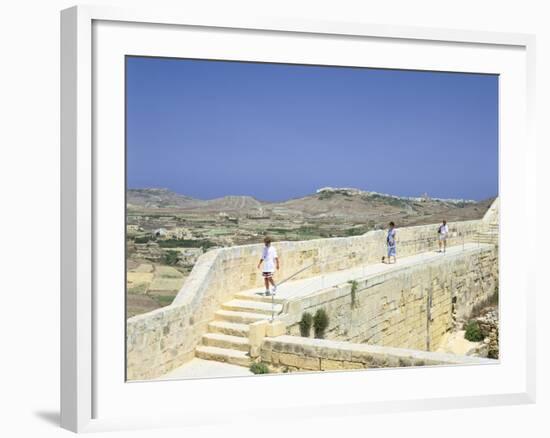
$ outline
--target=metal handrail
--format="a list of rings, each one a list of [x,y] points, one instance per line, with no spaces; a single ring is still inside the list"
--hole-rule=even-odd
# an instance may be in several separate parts
[[[277,284],[278,289],[281,285],[295,277],[299,274],[315,266],[321,266],[329,262],[333,262],[343,258],[346,258],[350,256],[350,254],[348,254],[331,260],[325,259],[325,261],[319,264],[319,261],[315,261],[308,265],[300,269],[294,273],[287,277]],[[271,322],[274,318],[274,296],[272,293],[272,311]],[[282,308],[278,315],[279,315],[283,312]]]
[[[301,273],[315,266],[322,266],[329,263],[333,263],[341,259],[351,257],[349,256],[354,254],[353,252],[333,259],[326,259],[322,261],[317,260],[302,268],[285,278],[277,284],[277,289],[283,284],[287,282]],[[400,246],[407,246],[421,242],[425,242],[427,239],[415,239],[413,240],[409,240],[402,242],[397,241],[396,243],[400,244]],[[466,237],[464,233],[456,233],[458,234],[454,237],[461,240],[463,249],[464,250],[465,241]],[[272,308],[271,321],[273,321],[275,316],[274,305],[274,296],[272,293]],[[471,237],[475,238],[476,236],[478,239],[478,246],[479,244],[479,232],[474,232]],[[280,315],[283,311],[283,308],[282,310],[276,315]],[[434,240],[437,241],[437,238]]]

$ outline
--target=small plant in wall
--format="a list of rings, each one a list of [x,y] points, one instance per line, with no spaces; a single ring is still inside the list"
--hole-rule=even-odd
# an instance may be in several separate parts
[[[469,321],[465,328],[465,336],[464,334],[465,339],[466,339],[471,342],[479,342],[483,340],[484,338],[481,332],[481,330],[477,321]]]
[[[250,367],[250,371],[254,374],[267,374],[269,373],[269,369],[268,367],[265,363],[261,362],[254,362]]]
[[[300,330],[300,335],[303,337],[309,337],[310,335],[313,319],[312,315],[308,312],[304,312],[301,319],[299,324]]]
[[[322,308],[317,310],[313,318],[313,322],[314,332],[315,338],[320,338],[320,339],[324,338],[326,330],[329,324],[329,320],[327,312]]]
[[[358,282],[355,280],[353,280],[348,282],[351,286],[350,294],[351,296],[351,308],[355,308],[357,304],[356,297],[358,286]]]

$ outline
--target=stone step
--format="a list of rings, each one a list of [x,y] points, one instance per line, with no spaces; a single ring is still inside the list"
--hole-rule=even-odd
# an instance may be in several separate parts
[[[200,345],[195,350],[195,356],[202,359],[229,363],[246,367],[250,366],[251,362],[251,359],[248,354],[243,351]]]
[[[245,300],[257,302],[272,303],[272,297],[263,295],[257,293],[243,292],[235,294],[235,298],[241,300]],[[284,303],[284,298],[280,298],[276,295],[273,299],[273,303],[280,304]]]
[[[214,333],[219,333],[234,336],[238,336],[248,338],[249,332],[249,324],[234,323],[226,321],[213,321],[208,324],[208,328],[209,332]]]
[[[244,300],[235,299],[230,301],[223,304],[222,307],[223,309],[228,310],[248,312],[255,313],[261,313],[271,315],[272,311],[272,302],[267,302]],[[276,315],[281,312],[282,308],[282,304],[274,304],[273,309]]]
[[[248,352],[250,347],[248,338],[217,333],[208,333],[203,335],[202,340],[203,345],[216,347],[228,349],[238,350]]]
[[[245,312],[226,310],[221,310],[215,312],[215,319],[243,324],[248,324],[259,321],[269,319],[271,315],[257,313]]]

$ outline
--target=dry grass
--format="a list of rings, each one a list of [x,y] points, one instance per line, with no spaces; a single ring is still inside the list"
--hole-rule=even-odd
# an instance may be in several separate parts
[[[183,278],[183,274],[176,269],[172,267],[168,266],[157,265],[155,268],[155,279],[160,278],[158,277],[166,278],[170,278],[179,279]]]
[[[158,302],[161,307],[164,307],[170,305],[173,301],[176,295],[175,294],[173,295],[162,295],[154,296],[154,299]]]
[[[132,271],[133,270],[139,266],[139,262],[138,262],[135,260],[131,259],[127,259],[127,269],[128,271]]]
[[[149,293],[159,295],[157,294],[169,295],[168,292],[176,292],[180,290],[184,282],[184,278],[163,278],[155,277],[149,288]]]
[[[141,295],[127,294],[127,317],[129,318],[136,315],[145,313],[151,311],[160,307],[159,303],[152,298],[146,295]]]
[[[131,272],[127,272],[127,289],[128,293],[139,294],[145,294],[153,280],[153,273]]]
[[[130,317],[140,314],[146,313],[155,309],[171,304],[184,282],[186,277],[175,268],[167,266],[145,263],[133,264],[132,268],[127,273],[127,315]]]
[[[152,273],[154,268],[152,264],[150,264],[142,263],[134,269],[132,270],[133,272],[146,273]]]

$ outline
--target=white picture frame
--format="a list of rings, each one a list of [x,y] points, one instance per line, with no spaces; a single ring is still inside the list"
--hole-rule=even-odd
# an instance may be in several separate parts
[[[520,256],[527,252],[513,225],[535,220],[535,209],[518,208],[520,201],[535,206],[535,172],[536,154],[533,132],[535,38],[530,35],[379,25],[360,23],[324,22],[293,18],[198,15],[191,10],[177,11],[123,9],[100,6],[77,6],[61,12],[61,315],[61,426],[76,432],[202,424],[211,423],[213,411],[218,422],[254,417],[260,419],[274,406],[257,407],[254,399],[247,401],[246,393],[261,384],[269,391],[285,386],[281,379],[290,379],[293,387],[312,392],[318,378],[326,379],[327,387],[354,388],[366,372],[295,375],[242,379],[218,379],[172,382],[147,382],[126,384],[132,391],[109,389],[109,381],[124,386],[119,374],[107,375],[109,365],[98,351],[104,348],[116,348],[116,342],[108,347],[103,331],[111,326],[119,334],[118,320],[122,316],[105,310],[105,301],[97,299],[98,289],[108,283],[121,285],[102,268],[107,232],[101,225],[104,208],[119,205],[116,215],[125,210],[116,194],[106,194],[113,174],[117,180],[125,175],[116,156],[106,167],[104,154],[97,154],[97,142],[110,128],[97,129],[96,124],[106,117],[100,109],[103,101],[96,88],[104,72],[94,61],[120,57],[121,53],[166,55],[174,49],[163,43],[161,34],[183,28],[205,35],[233,31],[236,41],[248,41],[253,51],[255,41],[267,33],[274,38],[337,38],[342,41],[394,44],[403,57],[413,47],[437,50],[442,56],[432,62],[411,59],[398,66],[391,57],[372,66],[402,68],[438,69],[438,62],[454,62],[449,69],[460,71],[464,62],[460,56],[448,56],[443,52],[450,50],[483,50],[495,52],[500,61],[493,63],[491,56],[474,58],[468,71],[490,72],[512,76],[502,92],[500,124],[505,126],[506,132],[501,131],[506,147],[501,147],[501,238],[503,242],[502,283],[509,282],[519,294],[503,304],[503,344],[502,370],[513,363],[499,378],[509,381],[501,390],[488,384],[477,392],[467,389],[445,392],[445,388],[418,396],[414,392],[390,391],[386,397],[369,398],[361,394],[332,393],[331,402],[317,398],[294,400],[285,408],[281,394],[274,393],[274,402],[280,412],[291,418],[363,413],[530,403],[535,401],[535,349],[534,270],[516,258],[513,251],[523,245]],[[124,396],[134,400],[150,400],[165,394],[169,401],[176,384],[194,397],[194,410],[182,415],[183,407],[168,409],[160,404],[146,416],[117,410]],[[453,372],[456,379],[468,378],[462,370],[423,369],[370,371],[372,390],[390,373],[407,383],[412,371],[416,383],[435,377],[446,380]],[[223,392],[234,391],[236,380],[244,398],[227,411],[208,398],[223,386]],[[131,32],[134,50],[129,53],[117,35],[117,25]],[[514,334],[506,322],[508,308],[518,312]],[[121,95],[119,74],[113,84],[106,86],[115,100]],[[208,59],[212,54],[207,46],[198,44],[193,51]],[[115,105],[109,120],[118,121],[121,109]],[[511,354],[506,342],[516,342],[521,351]],[[145,28],[149,29],[146,43],[138,37]],[[503,111],[513,104],[519,107],[514,114]],[[495,369],[482,378],[489,382]],[[326,56],[337,49],[328,45]],[[115,77],[121,71],[110,68]],[[116,145],[120,137],[112,136]],[[516,261],[514,272],[509,268]]]

